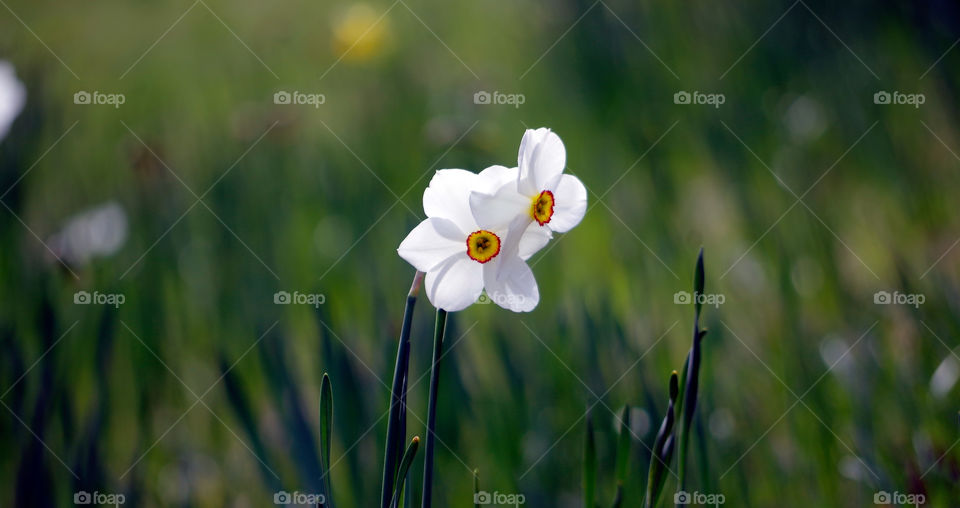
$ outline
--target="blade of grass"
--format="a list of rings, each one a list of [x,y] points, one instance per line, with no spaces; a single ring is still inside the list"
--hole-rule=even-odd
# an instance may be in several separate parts
[[[430,508],[432,504],[432,492],[436,420],[436,406],[439,387],[440,367],[440,360],[442,356],[442,346],[447,316],[447,312],[442,309],[437,309],[431,377],[428,404],[428,409],[425,450],[425,458],[421,508]]]

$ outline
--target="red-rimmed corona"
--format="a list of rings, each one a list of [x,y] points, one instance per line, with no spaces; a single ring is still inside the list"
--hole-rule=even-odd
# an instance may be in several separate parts
[[[554,204],[555,204],[553,192],[549,190],[544,190],[534,199],[531,209],[531,214],[534,220],[541,226],[542,226],[550,222],[554,212]]]
[[[501,242],[500,237],[491,231],[483,230],[477,230],[469,235],[466,241],[467,249],[467,253],[470,259],[482,264],[489,262],[499,254],[501,249]]]

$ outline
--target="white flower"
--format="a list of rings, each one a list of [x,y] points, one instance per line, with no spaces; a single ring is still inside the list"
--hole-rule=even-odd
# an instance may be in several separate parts
[[[82,265],[97,257],[104,257],[112,255],[122,247],[128,237],[128,220],[123,207],[114,200],[91,209],[83,211],[70,218],[64,228],[50,238],[48,243],[57,256],[73,265]]]
[[[4,138],[13,122],[22,109],[26,101],[26,90],[23,84],[17,79],[14,66],[6,61],[0,60],[0,141]]]
[[[492,192],[506,181],[515,179],[514,170],[500,166],[493,166],[478,174],[458,169],[438,170],[423,195],[424,210],[428,218],[421,222],[403,241],[397,250],[400,256],[420,271],[425,272],[425,287],[428,298],[435,307],[451,312],[461,310],[473,304],[485,290],[492,301],[504,308],[517,312],[525,312],[534,309],[539,301],[539,292],[535,278],[525,260],[545,245],[550,239],[549,232],[534,231],[529,234],[508,235],[509,224],[486,228],[480,226],[471,211],[470,198],[472,191]]]
[[[566,157],[564,145],[558,136],[546,128],[526,131],[521,142],[518,157],[518,168],[513,169],[513,179],[500,179],[500,183],[492,192],[477,188],[470,195],[470,206],[477,223],[484,228],[508,228],[508,236],[516,237],[521,231],[526,236],[538,231],[543,235],[549,235],[553,232],[566,232],[578,224],[585,214],[587,203],[587,190],[579,179],[571,175],[563,174]]]

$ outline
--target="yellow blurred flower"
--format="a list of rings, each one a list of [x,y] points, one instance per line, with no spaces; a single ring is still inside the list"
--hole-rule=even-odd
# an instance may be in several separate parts
[[[358,61],[367,60],[381,51],[389,33],[388,19],[382,13],[378,12],[368,4],[362,3],[357,3],[348,8],[343,14],[336,19],[333,29],[333,45],[335,53],[347,60]]]

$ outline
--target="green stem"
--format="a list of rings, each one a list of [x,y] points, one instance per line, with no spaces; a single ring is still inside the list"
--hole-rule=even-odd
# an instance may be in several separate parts
[[[440,362],[442,355],[442,345],[446,322],[447,312],[442,309],[437,309],[433,357],[429,395],[425,451],[425,459],[422,494],[422,508],[430,508],[432,503],[432,484],[433,476],[437,397],[439,388]]]
[[[409,340],[414,308],[423,276],[423,272],[417,272],[407,297],[397,354],[390,401],[387,436],[385,446],[384,466],[382,478],[381,508],[389,508],[395,485],[396,468],[405,443],[404,430],[405,426],[402,421],[405,384],[409,362]]]

